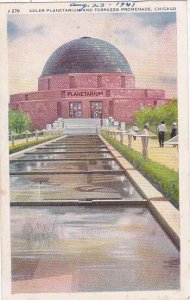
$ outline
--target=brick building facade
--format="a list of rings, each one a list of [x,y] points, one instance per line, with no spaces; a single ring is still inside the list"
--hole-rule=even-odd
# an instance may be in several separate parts
[[[98,39],[84,37],[70,42],[61,46],[49,58],[38,81],[38,91],[11,95],[10,100],[10,110],[15,109],[26,112],[30,115],[33,129],[40,129],[44,128],[46,124],[54,122],[57,118],[61,117],[65,119],[70,118],[99,118],[104,119],[111,116],[118,121],[124,121],[130,124],[134,121],[134,113],[144,106],[157,106],[167,102],[164,90],[148,89],[138,89],[135,85],[135,77],[126,59],[117,48],[106,42]]]

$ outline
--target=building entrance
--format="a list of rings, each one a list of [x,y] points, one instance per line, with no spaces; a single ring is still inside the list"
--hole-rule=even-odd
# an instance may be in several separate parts
[[[90,117],[93,118],[102,118],[103,106],[103,105],[102,101],[94,101],[90,102]]]
[[[69,105],[69,117],[72,118],[81,118],[82,116],[82,103],[80,102],[70,102]]]

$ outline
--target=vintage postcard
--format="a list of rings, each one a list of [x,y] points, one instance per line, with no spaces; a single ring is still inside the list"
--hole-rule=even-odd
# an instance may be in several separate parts
[[[114,1],[90,2],[77,1],[57,3],[0,4],[1,10],[1,94],[2,103],[1,134],[1,179],[2,203],[1,207],[2,231],[2,299],[126,299],[188,299],[189,253],[189,190],[188,185],[189,141],[187,65],[187,1]]]

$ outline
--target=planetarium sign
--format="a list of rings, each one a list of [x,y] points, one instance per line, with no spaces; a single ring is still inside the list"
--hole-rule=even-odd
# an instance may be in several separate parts
[[[66,98],[71,97],[98,97],[103,96],[101,97],[105,96],[105,91],[101,90],[97,91],[92,91],[86,90],[88,91],[62,91],[62,97],[68,97]]]

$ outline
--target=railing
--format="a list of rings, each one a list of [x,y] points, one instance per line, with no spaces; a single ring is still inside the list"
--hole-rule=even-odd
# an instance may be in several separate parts
[[[57,130],[47,130],[45,129],[41,131],[28,132],[24,132],[19,134],[15,133],[10,133],[9,136],[9,140],[12,146],[14,146],[16,141],[20,140],[22,143],[22,141],[27,143],[32,140],[37,140],[41,138],[49,137],[55,135],[60,135],[64,134],[64,130],[63,129]]]
[[[148,154],[148,145],[149,137],[151,137],[156,136],[147,130],[143,129],[143,130],[138,132],[138,133],[135,132],[131,129],[125,131],[123,130],[119,130],[112,128],[101,128],[101,131],[107,134],[111,137],[115,139],[116,139],[118,134],[119,134],[120,138],[120,141],[123,145],[123,137],[126,136],[128,137],[128,142],[127,147],[130,149],[132,149],[132,137],[140,137],[142,141],[142,154],[145,159],[147,158]]]

